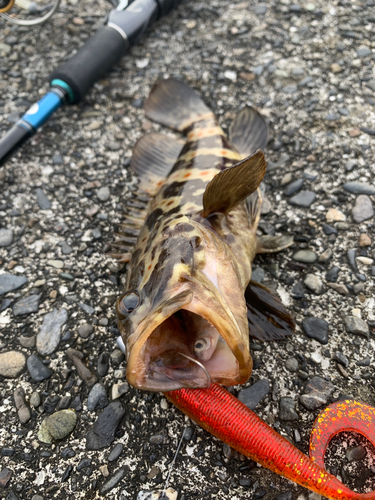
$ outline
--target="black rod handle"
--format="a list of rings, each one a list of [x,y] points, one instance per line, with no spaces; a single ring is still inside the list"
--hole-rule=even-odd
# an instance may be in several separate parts
[[[103,26],[82,46],[74,56],[64,63],[51,74],[49,78],[50,83],[56,80],[64,81],[73,90],[74,99],[70,99],[70,103],[77,103],[82,99],[91,87],[99,78],[112,68],[115,64],[128,50],[129,44],[117,30],[108,26]]]

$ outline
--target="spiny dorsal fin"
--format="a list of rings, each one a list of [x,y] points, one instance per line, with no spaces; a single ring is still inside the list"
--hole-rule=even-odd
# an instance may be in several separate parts
[[[145,111],[147,116],[154,121],[167,126],[178,131],[182,132],[193,123],[207,117],[213,117],[214,115],[195,92],[188,86],[182,82],[171,78],[172,79],[160,80],[154,85],[145,104]]]
[[[250,106],[247,106],[239,112],[229,128],[229,138],[231,143],[243,157],[247,156],[259,149],[264,149],[268,140],[268,127],[266,121],[260,113]]]
[[[288,247],[293,244],[293,236],[285,234],[280,236],[275,236],[265,235],[257,238],[257,253],[274,253],[282,250]]]
[[[258,187],[264,176],[266,171],[266,162],[263,154],[260,150],[229,168],[218,173],[210,182],[207,186],[203,196],[203,217],[206,217],[213,213],[221,212],[227,214],[239,203],[254,192]]]
[[[245,298],[248,310],[249,333],[251,337],[255,338],[261,341],[281,340],[293,333],[295,329],[295,324],[293,319],[285,308],[278,297],[265,286],[251,280],[245,292]]]
[[[181,141],[163,134],[153,133],[144,136],[135,144],[131,161],[131,167],[140,179],[140,189],[145,192],[153,196],[159,189],[161,184],[166,178],[176,162],[184,143]]]

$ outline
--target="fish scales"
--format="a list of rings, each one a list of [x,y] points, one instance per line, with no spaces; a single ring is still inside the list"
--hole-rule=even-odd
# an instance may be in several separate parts
[[[187,137],[185,143],[161,134],[150,134],[139,140],[134,150],[131,166],[139,177],[141,189],[152,196],[128,269],[125,293],[117,301],[118,324],[127,348],[127,378],[134,387],[151,390],[172,390],[184,387],[206,387],[211,380],[227,385],[245,382],[250,376],[252,364],[249,348],[248,308],[244,295],[251,278],[251,263],[260,247],[256,234],[260,213],[260,193],[258,187],[265,173],[265,160],[262,152],[257,150],[266,141],[267,129],[264,120],[254,109],[241,111],[231,128],[238,145],[228,140],[213,114],[193,91],[181,82],[170,79],[157,83],[146,103],[146,114],[152,119],[181,132]],[[280,308],[273,302],[273,315],[286,314],[280,303]],[[248,135],[245,143],[241,131]]]

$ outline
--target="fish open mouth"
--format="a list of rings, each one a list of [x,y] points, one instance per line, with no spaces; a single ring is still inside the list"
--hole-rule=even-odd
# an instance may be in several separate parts
[[[184,387],[195,388],[200,388],[209,386],[211,382],[226,380],[237,380],[239,373],[238,361],[215,325],[205,318],[193,312],[183,308],[174,313],[159,324],[149,335],[140,352],[140,356],[143,360],[142,365],[143,369],[136,376],[136,385],[144,389],[168,391]]]

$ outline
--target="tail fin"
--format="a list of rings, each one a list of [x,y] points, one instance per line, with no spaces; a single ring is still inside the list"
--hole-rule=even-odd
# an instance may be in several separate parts
[[[205,118],[210,118],[214,116],[213,114],[196,93],[188,86],[182,82],[174,79],[159,80],[153,87],[145,104],[145,111],[147,116],[154,121],[167,126],[178,131],[182,132],[192,124]]]

